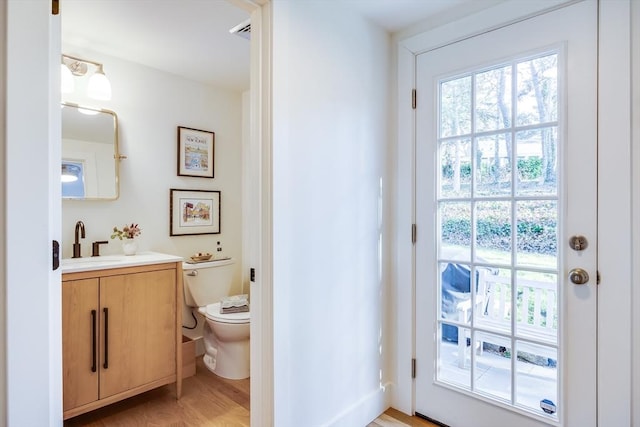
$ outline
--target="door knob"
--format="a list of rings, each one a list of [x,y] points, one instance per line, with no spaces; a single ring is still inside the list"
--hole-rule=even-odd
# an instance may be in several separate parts
[[[589,277],[588,272],[583,269],[579,268],[575,268],[569,271],[569,278],[572,283],[577,285],[581,285],[585,284],[589,281]]]

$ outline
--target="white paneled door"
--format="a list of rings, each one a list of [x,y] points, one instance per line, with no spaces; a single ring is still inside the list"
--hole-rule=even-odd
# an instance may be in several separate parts
[[[453,427],[492,427],[557,425],[586,427],[596,425],[596,282],[597,2],[583,1],[417,55],[416,213],[420,239],[416,242],[416,412]]]

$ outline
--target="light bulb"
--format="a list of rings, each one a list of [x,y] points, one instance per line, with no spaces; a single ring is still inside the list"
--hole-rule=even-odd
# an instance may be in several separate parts
[[[102,100],[111,100],[111,86],[109,81],[102,70],[101,66],[90,78],[88,84],[87,91],[87,95],[93,99]]]

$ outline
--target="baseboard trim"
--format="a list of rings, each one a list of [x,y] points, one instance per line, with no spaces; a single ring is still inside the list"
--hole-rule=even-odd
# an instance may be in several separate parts
[[[351,426],[366,425],[374,420],[389,407],[390,391],[392,383],[388,383],[380,386],[380,388],[373,391],[337,415],[329,421],[323,424],[323,427],[334,427]]]
[[[450,426],[439,421],[433,419],[425,415],[415,412],[415,416],[423,419],[431,423],[441,427],[450,427]]]

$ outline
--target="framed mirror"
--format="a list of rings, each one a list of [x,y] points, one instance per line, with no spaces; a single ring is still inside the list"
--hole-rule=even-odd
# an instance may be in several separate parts
[[[116,113],[109,110],[84,107],[69,103],[62,103],[62,162],[61,167],[62,199],[87,200],[116,200],[119,195],[119,164],[120,156],[118,146],[118,126]]]

